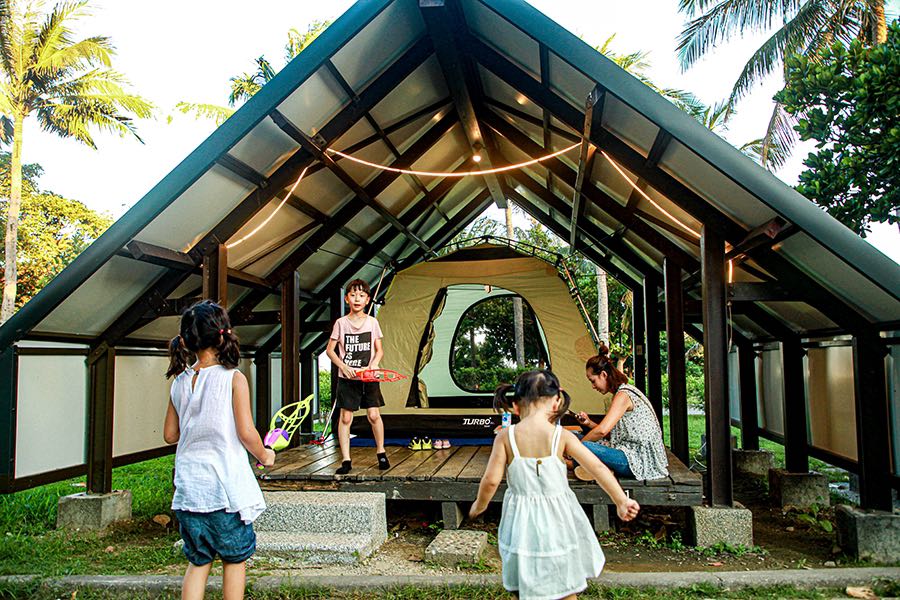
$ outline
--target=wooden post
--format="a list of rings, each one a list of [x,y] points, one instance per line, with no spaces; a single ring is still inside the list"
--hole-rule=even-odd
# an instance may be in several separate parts
[[[668,353],[667,372],[668,376],[670,444],[673,453],[685,464],[689,464],[688,421],[688,415],[686,391],[686,370],[684,350],[684,308],[682,282],[682,271],[678,265],[666,257],[664,261],[664,280],[666,303],[666,329]]]
[[[330,319],[332,324],[343,315],[344,299],[343,287],[339,287],[333,292],[333,296],[330,299]],[[331,399],[333,408],[336,400],[337,392],[338,375],[339,371],[337,366],[332,363],[331,368]],[[334,407],[331,417],[331,431],[334,439],[337,439],[337,428],[340,416],[340,410]]]
[[[632,291],[632,320],[633,342],[633,362],[634,370],[633,377],[635,386],[646,393],[646,356],[643,290],[636,287]]]
[[[806,405],[803,358],[804,354],[799,338],[794,336],[781,341],[782,361],[784,429],[785,467],[787,471],[794,473],[807,473],[809,469]]]
[[[205,299],[211,299],[223,307],[227,307],[227,247],[223,244],[219,244],[208,254],[204,255],[203,260],[202,289],[202,294]]]
[[[115,369],[115,349],[103,343],[92,351],[87,360],[89,371],[87,478],[87,491],[91,493],[108,493],[112,491],[112,463]]]
[[[256,377],[255,390],[256,399],[255,422],[257,430],[264,437],[268,430],[269,422],[271,418],[271,375],[270,352],[261,350],[254,353],[254,360]]]
[[[310,351],[304,351],[300,353],[300,392],[299,396],[302,400],[314,392],[314,378],[317,374],[317,367],[315,358]],[[313,433],[313,416],[315,408],[315,397],[310,405],[310,412],[306,419],[301,423],[299,431],[300,435]]]
[[[748,340],[738,341],[739,381],[741,415],[741,431],[742,449],[747,450],[759,450],[759,435],[756,384],[756,355],[752,343]]]
[[[281,312],[281,340],[282,358],[281,362],[282,370],[282,407],[299,401],[299,374],[300,370],[299,357],[300,328],[299,315],[300,276],[298,272],[294,271],[281,285],[281,295],[282,301]]]
[[[9,346],[0,353],[0,493],[11,491],[10,486],[15,474],[16,411],[17,407],[17,363],[16,346]]]
[[[658,421],[662,427],[663,412],[662,405],[661,361],[659,315],[658,288],[656,278],[644,277],[643,282],[645,311],[644,312],[646,338],[647,396],[657,416]]]
[[[707,422],[708,489],[707,496],[711,506],[732,506],[733,502],[729,407],[727,369],[727,339],[724,241],[718,233],[704,224],[701,233],[701,266],[705,380],[705,399]]]
[[[890,415],[887,401],[885,359],[885,347],[877,331],[867,330],[856,333],[853,338],[855,399],[860,496],[861,508],[887,511],[892,511],[890,437]]]

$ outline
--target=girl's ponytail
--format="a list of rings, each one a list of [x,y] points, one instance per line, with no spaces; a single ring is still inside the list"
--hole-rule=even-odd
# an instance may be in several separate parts
[[[180,335],[173,338],[169,343],[169,351],[170,363],[166,375],[166,379],[179,374],[187,368],[190,358],[190,354],[183,343]]]
[[[506,396],[510,391],[514,390],[515,386],[508,384],[500,384],[495,391],[493,401],[493,407],[496,412],[513,412],[513,401]]]
[[[237,367],[240,361],[240,350],[238,338],[229,327],[221,329],[221,341],[217,349],[219,363],[229,369],[233,369]]]

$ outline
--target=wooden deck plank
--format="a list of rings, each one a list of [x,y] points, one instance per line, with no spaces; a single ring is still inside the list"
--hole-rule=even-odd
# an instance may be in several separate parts
[[[385,475],[392,473],[397,469],[406,461],[420,453],[401,446],[399,446],[394,454],[391,455],[391,468],[384,471],[367,471],[362,479],[365,481],[378,481],[383,479]]]
[[[479,447],[477,446],[464,446],[458,448],[456,453],[447,461],[442,466],[431,478],[435,481],[455,481],[462,470],[476,453]]]
[[[484,473],[486,467],[492,450],[492,446],[480,446],[476,453],[462,470],[457,478],[458,481],[479,481]]]
[[[329,441],[323,445],[314,447],[305,452],[293,452],[292,450],[286,451],[276,456],[276,463],[265,475],[266,478],[275,479],[281,478],[286,475],[289,475],[311,463],[335,451],[336,447],[335,443]]]
[[[412,472],[420,465],[430,458],[435,451],[426,450],[420,451],[410,451],[410,457],[396,467],[383,472],[381,480],[386,480],[407,479]]]
[[[331,464],[336,461],[340,462],[341,454],[338,446],[334,446],[324,453],[321,454],[319,458],[302,467],[295,470],[289,474],[285,473],[285,477],[289,479],[310,479],[312,474],[327,465]]]
[[[673,484],[677,486],[702,486],[702,476],[698,473],[692,471],[669,451],[669,471]]]
[[[448,449],[440,449],[436,450],[422,463],[409,474],[409,478],[420,481],[427,480],[431,480],[433,475],[459,450],[456,447]]]
[[[343,479],[360,481],[372,476],[379,477],[382,471],[378,469],[378,464],[377,455],[374,451],[374,448],[351,448],[351,458],[353,461],[353,470]],[[401,447],[395,446],[386,446],[385,452],[389,462],[393,463],[394,457],[401,449]],[[371,450],[371,453],[363,455],[363,458],[357,459],[358,453],[353,450]]]

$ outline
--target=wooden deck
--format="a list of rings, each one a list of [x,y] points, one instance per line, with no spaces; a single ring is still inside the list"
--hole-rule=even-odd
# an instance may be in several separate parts
[[[488,462],[491,446],[463,446],[439,450],[413,451],[404,447],[388,446],[386,451],[392,467],[384,472],[378,469],[374,447],[351,447],[353,469],[348,475],[336,475],[334,471],[342,465],[339,449],[333,440],[321,446],[305,446],[286,450],[277,456],[275,465],[260,477],[260,486],[265,490],[367,491],[384,492],[389,499],[426,500],[445,502],[470,502],[475,499],[480,479]],[[685,506],[702,504],[702,480],[700,475],[690,471],[673,455],[669,453],[669,477],[656,480],[640,481],[624,478],[619,482],[639,503],[650,506],[666,505]],[[595,483],[579,481],[570,474],[570,485],[581,503],[595,505],[612,503],[604,491]],[[494,500],[501,501],[506,484],[502,484]]]

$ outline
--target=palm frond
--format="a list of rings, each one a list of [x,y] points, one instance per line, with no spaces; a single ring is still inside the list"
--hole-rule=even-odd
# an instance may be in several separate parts
[[[56,49],[48,47],[36,57],[32,69],[37,74],[52,74],[56,70],[71,69],[75,70],[97,66],[109,67],[112,62],[112,57],[114,50],[108,38],[99,36],[85,39]]]
[[[767,0],[722,0],[703,15],[690,20],[679,36],[676,49],[682,68],[686,70],[717,44],[730,38],[741,35],[749,30],[766,30],[771,27],[775,17],[782,14],[786,17],[795,13],[798,9],[801,0],[785,0],[778,2]]]
[[[781,103],[776,103],[766,131],[762,139],[762,144],[759,150],[759,163],[768,170],[773,170],[782,167],[789,156],[798,136],[794,128],[798,120],[786,111]]]
[[[802,51],[807,45],[808,41],[816,35],[828,21],[829,0],[810,0],[803,5],[798,13],[770,36],[754,53],[745,65],[733,87],[730,98],[732,105],[744,96],[753,85],[761,81],[783,62],[785,57]]]
[[[323,21],[316,20],[309,25],[306,31],[302,33],[295,28],[291,28],[288,33],[288,41],[285,46],[285,60],[288,62],[298,55],[307,47],[326,29],[333,23],[329,20]]]
[[[182,101],[176,104],[176,110],[184,114],[193,115],[195,119],[210,119],[214,121],[218,127],[236,111],[231,108],[211,104],[197,103],[191,103]]]
[[[12,0],[0,0],[0,65],[2,65],[3,72],[8,74],[12,72],[13,38],[13,30],[15,25],[12,18]]]
[[[12,120],[5,116],[0,116],[0,143],[8,145],[12,144],[14,131],[14,124]]]

